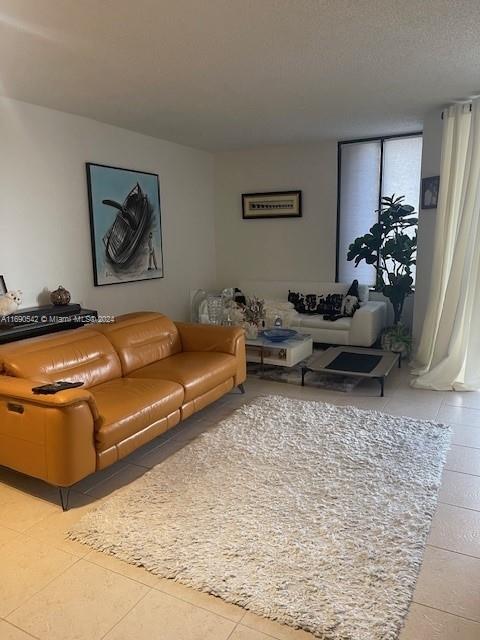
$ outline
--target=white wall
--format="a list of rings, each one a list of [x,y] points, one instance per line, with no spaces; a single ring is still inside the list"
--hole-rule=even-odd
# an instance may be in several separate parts
[[[44,288],[55,289],[60,283],[72,292],[73,300],[105,313],[115,314],[138,309],[159,310],[179,319],[188,317],[189,290],[193,288],[234,285],[241,280],[278,280],[333,281],[335,276],[336,210],[336,142],[268,147],[215,154],[215,165],[211,154],[114,127],[76,116],[6,99],[0,99],[0,274],[4,275],[9,287],[24,290],[24,306],[37,305]],[[89,161],[159,173],[160,177],[165,279],[94,288],[93,280],[85,165]],[[242,220],[241,192],[301,189],[303,197],[303,217],[299,219],[271,220]],[[420,214],[417,277],[414,316],[414,337],[420,332],[428,296],[436,210],[426,210]],[[425,118],[422,176],[437,175],[439,171],[442,123],[438,109]]]
[[[24,306],[38,305],[38,296],[46,286],[50,291],[61,284],[72,292],[72,300],[105,313],[116,314],[133,310],[159,310],[178,319],[187,318],[190,288],[215,286],[216,271],[215,265],[213,172],[213,157],[208,153],[131,132],[84,118],[11,100],[0,99],[0,274],[4,274],[8,288],[24,290]],[[93,279],[85,166],[86,161],[158,173],[160,178],[165,279],[94,288]]]
[[[336,245],[337,146],[335,141],[325,143],[266,147],[243,151],[219,153],[215,155],[217,271],[220,286],[234,285],[242,280],[334,281]],[[303,218],[242,220],[241,193],[253,192],[291,190],[302,189],[303,209]]]
[[[413,335],[414,345],[418,342],[420,335],[428,301],[430,286],[437,209],[421,210],[419,215],[417,261],[416,284],[413,324]],[[423,131],[423,147],[421,177],[435,176],[440,174],[442,131],[441,109],[436,109],[425,116]]]

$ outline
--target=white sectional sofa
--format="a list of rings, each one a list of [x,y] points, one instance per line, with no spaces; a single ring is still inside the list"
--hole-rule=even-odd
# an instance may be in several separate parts
[[[291,305],[287,305],[289,291],[300,292],[306,294],[328,295],[333,293],[346,294],[351,284],[337,283],[260,281],[243,281],[238,285],[247,296],[256,296],[266,300],[267,324],[271,324],[275,316],[281,316],[284,326],[312,335],[314,342],[341,345],[347,345],[369,347],[374,344],[387,322],[387,306],[384,301],[369,301],[369,287],[365,285],[359,285],[360,300],[361,305],[352,318],[341,318],[334,321],[324,320],[322,315],[301,314],[296,312]]]

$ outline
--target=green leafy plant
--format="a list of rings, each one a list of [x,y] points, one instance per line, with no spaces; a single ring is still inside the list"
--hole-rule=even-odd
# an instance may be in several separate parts
[[[394,193],[391,197],[382,197],[378,221],[370,229],[368,233],[357,238],[349,247],[347,258],[350,262],[354,259],[356,267],[363,259],[367,264],[374,265],[376,272],[376,290],[384,294],[390,301],[393,307],[395,326],[400,321],[406,297],[414,292],[413,288],[412,267],[416,264],[417,234],[416,230],[418,219],[413,206],[403,204],[404,196],[396,197]],[[407,229],[415,228],[413,235],[406,234]]]
[[[411,350],[412,342],[412,337],[409,329],[401,323],[397,323],[397,324],[384,330],[381,336],[381,344],[383,349],[396,352],[402,354],[402,356],[408,356]]]

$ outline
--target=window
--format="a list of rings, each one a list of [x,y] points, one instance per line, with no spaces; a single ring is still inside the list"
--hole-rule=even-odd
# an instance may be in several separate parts
[[[345,142],[340,142],[338,146],[338,195],[337,228],[337,282],[351,282],[355,277],[363,284],[375,285],[376,275],[374,266],[361,262],[357,268],[353,262],[347,262],[348,248],[355,238],[368,232],[369,228],[377,221],[381,197],[393,195],[405,195],[404,203],[414,206],[418,211],[420,193],[421,158],[422,150],[422,133],[411,134]],[[410,229],[411,234],[415,233],[415,229]],[[415,279],[414,269],[412,275]]]

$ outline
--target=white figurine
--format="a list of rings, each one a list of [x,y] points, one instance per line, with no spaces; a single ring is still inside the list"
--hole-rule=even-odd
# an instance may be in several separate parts
[[[357,309],[360,307],[358,298],[352,295],[348,295],[343,298],[341,309],[341,314],[345,317],[352,317]]]
[[[4,295],[0,297],[0,316],[5,316],[12,313],[16,311],[20,305],[22,301],[22,291],[17,290],[15,291],[9,291]]]

